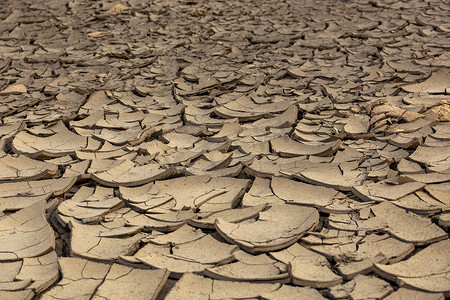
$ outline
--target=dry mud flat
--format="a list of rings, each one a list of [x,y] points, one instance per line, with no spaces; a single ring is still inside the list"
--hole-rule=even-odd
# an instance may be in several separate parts
[[[303,299],[443,299],[450,296],[450,84],[450,6],[448,1],[358,1],[76,1],[2,1],[0,16],[0,299]]]

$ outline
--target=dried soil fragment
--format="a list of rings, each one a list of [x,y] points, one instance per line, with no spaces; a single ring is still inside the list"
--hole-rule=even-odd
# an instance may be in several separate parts
[[[187,243],[192,242],[199,239],[207,235],[199,229],[192,228],[191,226],[185,225],[171,233],[165,234],[160,234],[153,236],[149,236],[148,239],[149,242],[158,245],[178,245]]]
[[[205,213],[205,215],[201,215],[196,219],[192,219],[187,222],[193,226],[208,229],[215,229],[214,224],[217,219],[221,219],[227,222],[233,223],[237,223],[249,219],[257,217],[260,212],[268,205],[266,203],[250,207],[238,209],[229,209],[217,212],[218,213]]]
[[[374,201],[378,202],[398,200],[398,199],[408,195],[422,189],[426,185],[419,182],[409,182],[397,185],[387,183],[386,181],[379,181],[379,182],[356,186],[352,188],[352,192],[362,200],[365,201]]]
[[[114,192],[112,188],[106,188],[97,186],[94,193],[94,188],[82,187],[74,194],[72,198],[64,201],[58,207],[58,213],[67,217],[72,217],[85,223],[96,222],[100,221],[101,217],[114,210],[118,209],[124,205],[122,200],[114,196]]]
[[[325,299],[318,291],[312,288],[284,285],[276,291],[270,293],[260,294],[261,299],[266,300],[321,300]]]
[[[0,194],[3,197],[34,196],[40,196],[50,194],[54,196],[58,196],[63,194],[72,187],[76,180],[76,177],[69,177],[65,178],[55,179],[51,179],[36,181],[31,181],[8,183],[0,183]]]
[[[212,235],[208,235],[188,243],[177,245],[173,247],[170,254],[158,253],[160,254],[151,254],[143,256],[139,255],[137,259],[150,266],[156,268],[166,268],[171,272],[171,276],[176,278],[187,272],[192,272],[201,273],[204,269],[233,261],[235,258],[233,253],[238,250],[238,247],[224,243]],[[204,249],[208,249],[209,250],[205,253]]]
[[[24,258],[22,262],[22,266],[20,270],[15,279],[17,281],[29,281],[32,283],[26,287],[28,289],[32,289],[37,295],[49,287],[58,280],[59,274],[57,257],[55,250],[48,253],[37,257],[28,258]]]
[[[94,295],[96,290],[102,283],[110,268],[110,265],[90,261],[79,258],[69,257],[63,257],[58,259],[62,275],[62,280],[55,286],[41,296],[41,299],[50,300],[76,298],[81,299],[89,299]]]
[[[267,210],[260,213],[257,221],[253,222],[246,221],[239,223],[230,223],[220,219],[216,220],[215,225],[216,229],[222,237],[231,243],[237,244],[244,250],[251,253],[258,253],[278,250],[289,246],[296,242],[305,232],[316,226],[319,218],[319,214],[315,208],[297,206],[286,204],[274,205]]]
[[[399,285],[403,285],[429,292],[449,294],[450,290],[449,274],[450,256],[450,239],[435,243],[427,247],[408,259],[391,265],[385,265],[375,264],[375,272],[379,275],[389,280],[395,280]]]
[[[371,207],[372,212],[374,213],[376,217],[384,219],[388,226],[385,230],[391,235],[400,240],[413,243],[415,245],[422,245],[427,244],[447,238],[447,233],[433,223],[432,223],[430,219],[408,213],[400,208],[387,202],[385,202]]]
[[[271,187],[275,195],[289,203],[316,207],[319,211],[329,213],[345,213],[358,208],[362,208],[364,206],[359,203],[350,199],[340,192],[331,188],[313,185],[279,177],[272,177]]]
[[[31,157],[58,157],[66,155],[74,155],[76,150],[81,150],[89,148],[93,150],[98,148],[99,144],[95,145],[95,141],[91,146],[91,141],[89,138],[78,135],[70,131],[65,127],[54,134],[47,137],[41,137],[29,134],[24,131],[21,132],[16,135],[12,143],[13,150],[17,153],[21,153]]]
[[[46,193],[48,194],[33,196],[27,196],[5,197],[0,197],[0,211],[6,212],[17,211],[24,208],[39,202],[47,201],[51,196],[52,194],[50,193]]]
[[[8,141],[13,138],[16,134],[23,130],[26,126],[25,122],[21,121],[14,124],[0,125],[0,136],[1,140]]]
[[[286,266],[270,258],[265,254],[253,256],[250,255],[239,260],[239,261],[224,265],[206,269],[203,273],[210,278],[235,281],[258,282],[275,282],[286,283],[290,281],[289,275],[286,271]]]
[[[447,170],[450,166],[450,146],[440,147],[428,147],[418,146],[416,150],[409,156],[409,160],[410,159],[426,166],[430,170],[437,172]]]
[[[6,155],[0,158],[0,181],[14,181],[35,180],[43,178],[54,175],[58,170],[58,166],[53,164],[37,160],[32,159],[22,155],[17,157]]]
[[[443,294],[441,293],[430,293],[414,289],[404,288],[406,287],[401,287],[396,291],[391,294],[384,299],[389,300],[444,300],[445,298]]]
[[[447,238],[446,233],[436,225],[432,223],[430,219],[409,213],[402,209],[388,202],[384,202],[370,207],[371,213],[366,217],[362,218],[360,214],[351,213],[347,215],[343,214],[332,214],[329,218],[330,226],[337,229],[354,231],[363,230],[367,230],[371,231],[378,230],[384,230],[397,239],[403,241],[412,243],[415,245],[424,245]]]
[[[240,197],[249,183],[249,180],[224,177],[194,176],[190,176],[154,182],[153,186],[149,184],[141,187],[131,188],[121,187],[120,192],[122,197],[133,203],[144,203],[147,207],[151,208],[160,206],[173,198],[174,203],[170,207],[171,210],[177,211],[201,207],[202,212],[214,212],[219,210],[228,209],[235,207]]]
[[[282,204],[285,202],[274,194],[271,188],[271,180],[259,177],[256,177],[254,180],[250,189],[244,196],[242,200],[242,207],[251,206],[255,206],[263,204]]]
[[[286,111],[290,105],[290,101],[284,101],[269,103],[259,104],[254,102],[250,97],[242,96],[221,106],[214,109],[215,114],[223,118],[229,119],[230,118],[237,118],[241,121],[257,120],[267,115],[269,116],[273,113],[278,113]]]
[[[440,212],[448,206],[441,202],[437,200],[423,191],[419,191],[415,193],[410,194],[395,201],[390,202],[397,206],[420,215],[432,215]]]
[[[259,295],[273,292],[277,290],[282,286],[278,283],[255,283],[239,282],[216,280],[202,277],[198,275],[187,273],[178,281],[166,297],[165,300],[176,300],[185,298],[192,299],[245,299],[258,298]]]
[[[436,199],[447,207],[450,206],[450,182],[445,183],[435,184],[430,184],[425,186],[425,190],[434,198]]]
[[[121,163],[105,171],[91,174],[91,178],[96,181],[107,186],[113,187],[126,186],[136,186],[148,183],[152,181],[159,180],[169,177],[175,173],[175,168],[162,169],[158,164],[150,164],[139,166],[129,160],[123,160]]]
[[[445,228],[450,228],[450,213],[441,213],[443,214],[439,215],[438,222],[439,225]]]
[[[289,265],[289,271],[292,279],[292,283],[296,285],[318,288],[330,287],[342,283],[343,279],[331,271],[329,263],[325,257],[306,248],[296,243],[290,247],[280,252],[272,252],[271,256]]]
[[[31,300],[34,296],[34,294],[32,290],[24,290],[22,291],[0,291],[0,297],[1,299],[16,300]]]
[[[113,264],[103,281],[96,291],[94,296],[91,299],[99,300],[104,299],[118,300],[130,297],[133,299],[141,300],[148,299],[155,299],[164,285],[168,277],[169,273],[166,269],[152,270],[144,270],[132,268],[117,264]]]
[[[278,153],[281,157],[292,157],[304,155],[325,156],[330,156],[334,154],[337,150],[341,143],[339,139],[335,141],[327,143],[318,143],[314,144],[308,143],[300,143],[295,141],[291,139],[287,136],[282,136],[284,137],[277,138],[270,141],[271,146],[274,152]]]
[[[347,135],[353,138],[357,138],[362,137],[366,134],[367,134],[369,127],[369,117],[365,115],[355,115],[357,116],[352,116],[344,127],[344,131],[348,134]]]
[[[330,214],[329,218],[329,224],[330,228],[341,230],[356,231],[370,231],[381,230],[387,227],[387,223],[385,219],[381,217],[375,216],[370,214],[367,218],[362,216],[361,214],[365,214],[365,210],[361,210],[360,212],[354,212],[346,214]]]
[[[74,222],[71,221],[71,253],[74,255],[98,261],[109,262],[115,261],[120,255],[128,255],[132,254],[137,250],[138,244],[145,235],[139,232],[142,230],[142,226],[120,227],[110,229],[101,225],[85,225]]]
[[[374,263],[394,263],[403,259],[414,250],[414,246],[410,243],[402,242],[386,234],[382,235],[370,234],[354,244],[355,246],[355,251],[346,251],[344,247],[339,253],[340,245],[320,246],[311,245],[311,249],[320,252],[334,247],[338,252],[334,253],[333,256],[334,260],[339,262],[336,268],[340,274],[347,280],[354,278],[357,274],[366,274],[372,272]]]
[[[424,92],[432,94],[445,94],[447,89],[450,87],[450,74],[446,70],[442,69],[437,72],[431,75],[431,77],[424,81],[419,83],[404,86],[401,88],[408,92]]]
[[[193,148],[193,145],[201,140],[201,138],[199,137],[193,136],[189,134],[184,134],[172,132],[161,136],[161,139],[168,144],[169,147],[186,149],[191,148]]]
[[[393,289],[388,282],[373,276],[358,275],[352,280],[344,284],[338,285],[333,287],[329,289],[329,293],[333,299],[383,299],[393,291]]]
[[[358,168],[358,162],[347,162],[338,164],[332,163],[319,163],[307,165],[299,168],[301,170],[295,170],[298,168],[287,169],[288,172],[292,172],[292,176],[313,184],[322,185],[344,191],[349,191],[352,187],[361,185],[366,178],[366,177]]]
[[[0,260],[15,260],[28,257],[35,257],[41,255],[54,248],[54,237],[53,230],[47,222],[44,214],[45,208],[44,202],[40,201],[19,211],[4,217],[0,220]]]
[[[13,84],[0,91],[0,95],[11,95],[27,93],[27,87],[22,84]]]

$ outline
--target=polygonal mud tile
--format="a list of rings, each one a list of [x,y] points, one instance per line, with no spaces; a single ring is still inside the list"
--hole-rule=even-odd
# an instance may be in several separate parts
[[[134,299],[155,299],[158,295],[165,283],[169,275],[168,271],[164,269],[154,270],[144,270],[132,268],[117,264],[113,264],[110,269],[104,280],[98,288],[92,298],[97,300],[106,299],[117,300],[131,297]]]
[[[39,256],[54,248],[55,244],[53,230],[47,222],[44,214],[45,208],[44,202],[40,201],[17,212],[7,215],[0,220],[0,261],[11,260],[15,260],[23,258]]]
[[[238,258],[238,261],[220,266],[205,269],[203,274],[211,278],[224,280],[254,282],[273,282],[288,283],[290,280],[286,265],[270,258],[266,254],[262,254],[254,256],[245,254]],[[238,254],[234,255],[238,257]]]
[[[395,206],[387,202],[386,202],[370,207],[375,216],[383,219],[386,221],[388,226],[386,230],[389,234],[402,241],[413,243],[415,245],[422,245],[427,244],[447,238],[448,235],[440,228],[436,225],[432,223],[430,219],[408,213],[402,209]]]
[[[283,157],[292,157],[305,155],[324,156],[330,156],[334,154],[340,146],[341,142],[339,139],[335,141],[327,143],[303,143],[297,142],[291,139],[287,135],[279,138],[270,140],[270,143],[273,151]]]
[[[407,182],[410,181],[415,181],[424,183],[429,184],[438,183],[442,183],[450,181],[450,173],[449,173],[430,172],[432,173],[411,174],[407,174],[401,175],[399,176],[399,180]],[[446,172],[448,171],[443,171]]]
[[[270,293],[264,293],[260,295],[260,298],[264,300],[319,300],[326,299],[315,289],[306,287],[302,287],[286,285],[282,285],[282,287],[275,291]]]
[[[167,279],[168,273],[166,270],[140,270],[117,264],[109,265],[90,261],[80,258],[64,257],[59,259],[59,263],[61,267],[62,279],[58,284],[42,295],[41,299],[49,300],[60,299],[65,299],[75,297],[81,299],[122,299],[127,295],[132,295],[133,299],[155,299]]]
[[[15,300],[31,300],[34,296],[34,294],[32,290],[24,290],[22,291],[0,291],[0,296],[2,299]]]
[[[344,279],[331,271],[329,262],[325,257],[306,248],[296,243],[286,249],[278,252],[271,252],[270,255],[276,259],[286,264],[289,264],[289,270],[292,283],[296,285],[312,287],[317,288],[321,288],[333,286],[342,283]]]
[[[281,204],[286,203],[274,194],[271,188],[271,180],[259,177],[256,177],[254,180],[250,189],[247,193],[244,194],[242,201],[242,206],[244,207],[251,206],[255,206],[263,204]]]
[[[358,162],[346,162],[337,164],[333,163],[310,163],[306,165],[292,168],[286,167],[283,171],[292,176],[306,182],[318,185],[324,185],[324,186],[337,189],[341,191],[349,191],[352,187],[361,185],[366,178],[366,177],[358,168]]]
[[[422,189],[426,185],[420,182],[408,182],[401,184],[396,185],[394,184],[390,184],[385,181],[378,181],[380,182],[366,184],[352,187],[352,192],[362,200],[365,201],[375,201],[380,202],[397,200],[412,193]]]
[[[186,150],[186,149],[172,149],[161,155],[158,155],[155,159],[159,164],[164,165],[171,166],[186,163],[188,164],[190,161],[195,159],[201,156],[205,152],[204,150],[200,150],[196,152],[190,149]]]
[[[58,213],[66,218],[64,218],[65,223],[72,217],[84,223],[95,223],[100,221],[103,216],[112,211],[120,208],[125,205],[122,200],[114,196],[114,191],[112,188],[108,188],[97,186],[94,192],[94,188],[83,186],[71,198],[64,201],[58,206]]]
[[[318,209],[319,211],[329,213],[344,213],[363,208],[368,206],[371,204],[365,204],[352,200],[342,193],[331,188],[304,183],[279,177],[273,177],[271,183],[271,188],[275,195],[289,203],[308,206],[312,206]]]
[[[31,279],[19,280],[15,280],[22,267],[23,263],[22,259],[17,261],[8,261],[0,263],[0,267],[2,268],[2,272],[0,280],[0,291],[16,291],[24,289],[31,284]]]
[[[234,260],[235,258],[233,253],[239,250],[237,246],[230,245],[220,241],[217,236],[211,235],[206,235],[206,236],[188,243],[177,245],[171,248],[170,254],[163,253],[151,254],[143,256],[139,255],[135,257],[143,263],[155,268],[167,268],[171,273],[171,277],[179,278],[183,274],[189,272],[201,273],[207,268],[222,264],[228,263]],[[206,253],[202,250],[209,249]]]
[[[75,151],[75,154],[78,159],[83,160],[106,159],[110,159],[122,157],[128,153],[128,151],[124,150],[123,147],[119,146],[114,146],[107,142],[105,142],[100,149],[94,150],[96,151],[91,151],[79,150]]]
[[[429,184],[425,186],[425,190],[435,199],[442,203],[443,204],[447,207],[450,206],[450,182],[446,182],[448,183],[433,184]]]
[[[448,229],[450,226],[450,213],[442,213],[441,215],[440,213],[438,220],[438,224],[443,227]]]
[[[20,153],[32,157],[58,157],[66,155],[74,155],[76,150],[90,149],[94,150],[99,148],[100,142],[97,141],[90,138],[84,137],[76,134],[64,127],[64,128],[52,135],[45,137],[36,136],[22,131],[16,135],[12,143],[12,148],[16,153]]]
[[[411,161],[407,159],[401,159],[399,163],[397,165],[397,169],[400,173],[407,174],[411,174],[424,173],[425,171],[419,164]]]
[[[16,157],[8,155],[6,155],[0,158],[0,181],[17,181],[34,180],[41,179],[46,177],[50,177],[56,174],[58,170],[58,166],[51,163],[46,162],[32,159],[22,155]]]
[[[54,179],[50,179],[35,181],[30,181],[7,183],[0,183],[0,194],[3,197],[9,197],[32,196],[39,196],[51,194],[51,195],[56,196],[62,195],[72,187],[76,180],[76,177],[68,177],[66,178]]]
[[[84,160],[79,162],[78,162],[67,165],[63,175],[62,176],[63,178],[70,177],[74,177],[78,180],[76,181],[81,181],[86,180],[90,178],[90,174],[87,173],[88,168],[90,167],[91,161],[89,160]]]
[[[0,90],[0,95],[7,95],[20,94],[27,93],[27,87],[22,84],[14,84],[10,85],[1,91]]]
[[[45,202],[51,197],[52,193],[48,193],[46,194],[34,196],[20,196],[4,197],[0,197],[0,211],[5,212],[11,212],[20,210],[24,208],[32,205],[38,202]]]
[[[391,264],[402,260],[414,250],[414,246],[410,243],[405,243],[397,240],[386,235],[369,234],[355,244],[356,251],[352,252],[344,251],[340,253],[335,253],[333,254],[335,261],[339,262],[336,267],[337,271],[347,280],[354,278],[357,274],[367,274],[373,271],[373,267],[374,263],[389,263]],[[316,251],[321,252],[328,247],[326,246],[321,247],[313,245],[310,248]],[[340,246],[336,246],[336,250],[338,250]]]
[[[364,230],[369,231],[382,230],[387,232],[394,237],[399,240],[412,243],[415,245],[424,245],[447,238],[446,233],[436,225],[432,223],[430,219],[409,213],[398,207],[388,202],[384,202],[370,207],[367,217],[362,216],[363,211],[358,214],[354,213],[348,214],[333,214],[329,216],[330,227],[337,229],[355,231]]]
[[[418,146],[414,152],[408,158],[412,160],[421,164],[425,165],[427,169],[437,172],[443,171],[447,170],[450,166],[450,155],[447,153],[450,153],[450,146],[438,147],[428,147]]]
[[[375,272],[382,277],[391,280],[395,281],[399,284],[429,292],[443,293],[448,295],[450,291],[449,276],[450,240],[448,239],[432,244],[427,247],[406,260],[390,265],[385,265],[375,264]]]
[[[446,70],[442,69],[434,73],[426,80],[422,82],[408,85],[402,86],[402,89],[408,92],[423,92],[436,94],[438,93],[445,94],[447,89],[450,87],[450,74]]]
[[[192,175],[199,175],[210,171],[223,169],[227,167],[230,163],[232,159],[232,154],[230,153],[224,154],[218,151],[213,151],[204,154],[198,159],[193,162],[186,170],[187,174]]]
[[[129,160],[124,160],[117,165],[105,171],[90,174],[92,179],[104,185],[113,187],[126,186],[136,186],[148,183],[152,181],[159,180],[172,176],[175,172],[175,168],[170,168],[166,169],[162,168],[157,164],[149,164],[138,166],[133,162]]]
[[[369,121],[370,117],[366,115],[355,115],[350,117],[348,121],[344,127],[344,130],[348,137],[353,138],[361,138],[370,136],[371,134],[368,135],[369,123]]]
[[[173,199],[173,203],[170,204],[170,210],[183,210],[197,208],[201,207],[202,212],[212,212],[235,207],[240,196],[244,193],[245,189],[249,183],[249,180],[224,177],[194,176],[184,177],[159,181],[139,187],[133,188],[121,187],[120,190],[121,197],[133,204],[136,203],[142,206],[148,207],[149,212],[154,208],[162,205]]]
[[[128,225],[133,226],[142,226],[147,231],[151,230],[155,230],[163,232],[170,232],[175,230],[186,224],[189,219],[195,218],[196,214],[191,210],[174,211],[170,211],[159,213],[151,213],[147,214],[141,213],[128,209],[120,218],[121,219],[123,218]],[[108,218],[111,216],[108,215],[104,218]],[[117,214],[121,214],[120,209]],[[115,214],[116,212],[111,213]]]
[[[315,227],[318,223],[319,215],[316,209],[308,207],[304,207],[286,204],[274,205],[259,214],[258,220],[254,221],[244,221],[240,223],[232,223],[219,219],[215,223],[216,231],[226,240],[237,245],[247,252],[254,253],[273,251],[285,248],[294,243],[307,231]]]
[[[298,109],[296,106],[292,105],[282,113],[274,117],[261,119],[254,122],[253,125],[257,127],[261,127],[268,128],[266,127],[285,128],[289,128],[296,122],[298,114]]]
[[[356,243],[361,240],[365,235],[359,236],[358,237],[356,232],[338,230],[334,229],[330,229],[323,227],[320,232],[309,232],[304,238],[300,239],[310,245],[329,245],[342,246],[348,244]],[[327,257],[331,259],[328,255]]]
[[[239,282],[216,280],[203,277],[195,274],[187,273],[178,281],[168,294],[165,299],[170,300],[174,300],[183,298],[196,299],[221,299],[228,298],[233,299],[258,298],[259,295],[270,293],[278,290],[282,285],[278,283],[255,283]]]
[[[92,136],[103,141],[108,142],[114,145],[124,145],[128,143],[132,145],[136,145],[144,141],[148,138],[155,132],[155,128],[149,128],[144,130],[141,126],[135,126],[127,129],[122,130],[116,129],[111,129],[105,128],[92,130],[77,128],[76,130],[78,134],[83,135]]]
[[[158,245],[171,245],[171,246],[183,244],[195,241],[207,235],[200,230],[187,225],[185,225],[170,233],[165,234],[161,233],[154,233],[150,236],[147,237],[148,242]]]
[[[198,213],[197,218],[189,220],[188,223],[189,224],[196,227],[208,229],[215,229],[214,224],[217,219],[220,219],[232,223],[238,223],[243,221],[249,219],[257,217],[260,212],[268,205],[264,203],[259,205],[249,207],[232,209],[223,210],[218,212],[199,214]]]
[[[393,291],[393,289],[389,283],[383,280],[373,276],[358,275],[353,279],[347,283],[338,285],[330,288],[329,293],[333,299],[376,299],[383,299]]]
[[[271,103],[259,104],[253,101],[250,97],[243,96],[236,99],[214,109],[215,114],[220,117],[228,119],[231,118],[237,118],[241,121],[257,120],[263,117],[272,113],[280,113],[287,110],[290,106],[290,102],[288,101],[275,102]]]
[[[306,156],[297,157],[291,158],[281,158],[276,155],[272,155],[268,156],[265,155],[258,159],[253,160],[251,164],[246,168],[246,172],[250,175],[255,177],[270,178],[273,176],[282,176],[287,177],[292,174],[288,172],[284,172],[286,169],[295,168],[306,161]],[[280,172],[283,171],[283,173]]]
[[[56,253],[55,251],[51,251],[48,253],[37,257],[27,258],[22,259],[22,265],[20,271],[15,278],[15,281],[29,281],[31,284],[26,287],[26,289],[32,289],[37,295],[49,287],[58,280],[59,274],[58,263]]]
[[[174,148],[188,149],[193,148],[194,144],[200,141],[202,139],[199,137],[193,136],[189,134],[185,134],[173,132],[171,132],[161,136],[162,140],[167,143],[167,146]]]
[[[431,196],[427,193],[423,191],[418,191],[408,195],[391,202],[397,206],[420,215],[433,215],[440,212],[449,206],[439,201]]]
[[[442,293],[431,293],[409,288],[402,287],[397,290],[389,295],[385,298],[383,299],[390,300],[443,300],[446,299]]]
[[[189,175],[198,175],[216,177],[237,177],[240,173],[242,169],[242,165],[238,164],[237,165],[230,167],[218,169],[216,169],[208,171],[196,170],[194,171],[190,168],[186,168],[186,174]]]
[[[104,225],[87,225],[81,224],[75,221],[70,221],[71,233],[70,247],[72,255],[103,262],[113,262],[121,255],[129,255],[134,253],[138,248],[138,244],[146,235],[140,232],[144,228],[141,226],[131,226],[127,227],[118,225],[115,227],[109,228]]]

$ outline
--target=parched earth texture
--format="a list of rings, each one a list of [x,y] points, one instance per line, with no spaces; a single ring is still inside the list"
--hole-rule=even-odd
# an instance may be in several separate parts
[[[148,0],[98,1],[76,0],[0,0],[0,299],[440,299],[450,296],[450,75],[450,2],[445,0],[252,0]]]

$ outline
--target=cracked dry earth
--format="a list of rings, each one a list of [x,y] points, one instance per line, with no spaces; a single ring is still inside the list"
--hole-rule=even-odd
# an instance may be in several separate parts
[[[261,1],[179,0],[170,1],[4,0],[0,4],[0,299],[309,299],[443,299],[450,296],[450,75],[450,3],[443,0]]]

